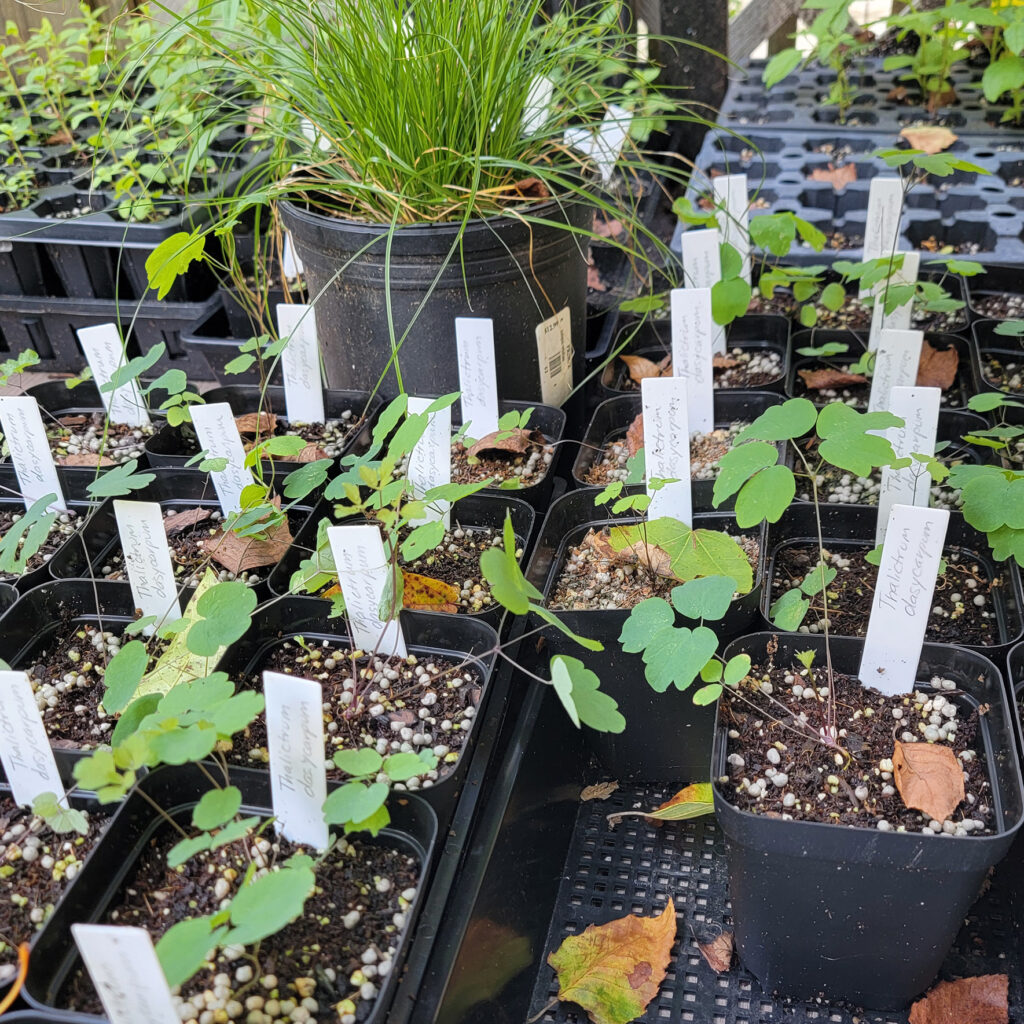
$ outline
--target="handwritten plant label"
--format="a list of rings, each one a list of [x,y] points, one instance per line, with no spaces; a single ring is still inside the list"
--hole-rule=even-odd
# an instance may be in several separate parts
[[[76,923],[71,925],[71,931],[107,1016],[112,1024],[181,1024],[180,1016],[175,1010],[170,991],[148,932],[143,928],[114,925]]]
[[[554,87],[552,79],[545,75],[537,75],[532,82],[524,106],[522,125],[523,136],[532,137],[544,128],[548,120]]]
[[[913,298],[895,308],[890,314],[885,313],[885,298],[887,283],[883,281],[874,288],[875,299],[872,311],[872,320],[869,338],[869,349],[874,350],[877,346],[880,334],[883,329],[892,330],[907,330],[911,328],[913,308]],[[888,282],[894,285],[913,285],[917,282],[920,260],[920,253],[901,253],[903,260],[902,265],[894,271]]]
[[[536,329],[542,402],[552,406],[561,406],[570,396],[573,386],[573,352],[570,311],[565,307],[556,314],[541,323]]]
[[[707,432],[714,429],[712,346],[713,324],[711,313],[711,290],[704,288],[672,289],[670,294],[671,316],[672,360],[673,376],[685,378],[687,385],[688,428],[690,432]]]
[[[380,530],[375,524],[328,527],[327,534],[339,576],[339,582],[354,643],[366,652],[377,651],[384,656],[407,657],[407,652],[396,609],[394,618],[382,618],[381,608],[385,594],[395,589],[391,579],[393,569],[386,557]]]
[[[633,116],[630,112],[612,103],[608,108],[592,144],[591,156],[597,164],[603,179],[606,182],[612,177],[624,144],[628,137]]]
[[[641,382],[645,461],[647,492],[651,499],[647,514],[649,519],[670,517],[692,526],[692,508],[690,450],[687,403],[687,380],[677,377],[665,378],[645,378]],[[671,481],[653,490],[651,481]]]
[[[280,337],[287,337],[288,341],[281,354],[287,418],[292,423],[324,423],[326,419],[320,369],[320,353],[313,309],[310,305],[294,303],[278,303],[277,308],[278,325]]]
[[[158,503],[115,499],[113,505],[135,607],[141,610],[143,617],[156,616],[157,622],[177,620],[182,616],[161,507]],[[155,624],[144,628],[145,635],[153,635]]]
[[[28,676],[24,671],[0,671],[0,756],[15,802],[22,806],[30,806],[37,797],[45,793],[54,793],[66,807],[64,788]]]
[[[234,413],[227,402],[190,406],[192,420],[202,449],[206,451],[208,459],[227,459],[227,466],[222,470],[212,472],[211,476],[223,514],[228,515],[241,510],[241,498],[243,490],[255,482],[251,472],[244,464],[245,452],[234,418]]]
[[[469,436],[477,440],[497,431],[499,418],[493,328],[493,321],[489,318],[458,317],[455,321],[461,400],[462,422],[469,427]]]
[[[281,264],[282,272],[287,280],[292,280],[304,274],[304,268],[301,260],[296,252],[290,232],[285,229],[282,247]]]
[[[126,365],[128,358],[123,346],[120,332],[115,324],[108,323],[82,328],[76,331],[81,346],[88,362],[105,408],[112,422],[136,427],[150,425],[150,419],[136,380],[129,380],[113,391],[106,391],[102,388],[110,382],[118,369]]]
[[[732,245],[742,260],[741,276],[750,284],[751,272],[749,221],[749,200],[747,175],[742,173],[717,176],[712,180],[720,243]]]
[[[67,507],[37,402],[33,397],[0,397],[0,423],[15,469],[20,489],[27,509],[38,500],[49,494],[56,494],[56,499],[48,508],[64,511]]]
[[[860,681],[891,695],[906,693],[913,690],[924,637],[932,606],[932,600],[949,518],[949,511],[896,504],[890,510],[878,575],[859,673]]]
[[[889,411],[904,420],[904,426],[888,428],[886,435],[898,458],[910,458],[914,453],[934,456],[941,395],[940,388],[894,387],[890,391]],[[928,507],[931,490],[931,476],[919,461],[915,461],[904,469],[882,468],[876,534],[876,545],[883,542],[891,508],[896,504]]]
[[[407,475],[417,499],[433,488],[451,483],[451,439],[452,435],[451,406],[429,413],[427,427],[410,454]],[[446,530],[450,525],[450,502],[437,500],[427,506],[425,517],[414,525],[443,519]],[[409,396],[408,401],[408,414],[413,415],[425,413],[432,403],[432,399]]]
[[[685,281],[688,287],[712,289],[721,279],[721,265],[719,235],[717,229],[688,230],[681,235],[681,247]],[[713,323],[712,351],[716,353],[724,353],[726,349],[726,331],[724,326]]]
[[[879,336],[878,346],[875,351],[874,363],[868,407],[869,411],[879,411],[888,409],[890,391],[895,387],[913,387],[916,383],[923,339],[922,331],[900,330],[882,330]]]
[[[329,832],[324,820],[323,807],[327,794],[323,713],[323,692],[319,682],[265,670],[263,676],[273,810],[279,832],[289,840],[324,850],[329,845]]]
[[[867,262],[872,260],[891,257],[896,251],[903,203],[903,183],[899,178],[885,177],[875,177],[870,182],[862,261]],[[861,296],[868,294],[867,290],[861,290]]]

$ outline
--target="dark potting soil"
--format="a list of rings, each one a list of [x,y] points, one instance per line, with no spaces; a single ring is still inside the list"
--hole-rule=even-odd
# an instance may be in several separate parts
[[[916,247],[930,253],[942,255],[952,255],[956,254],[969,255],[977,254],[982,251],[981,243],[974,241],[967,241],[956,243],[949,243],[932,235],[920,242]]]
[[[829,720],[827,676],[825,665],[779,667],[770,662],[754,668],[735,693],[727,689],[720,706],[720,722],[728,728],[727,782],[731,803],[750,813],[887,831],[957,836],[992,834],[994,817],[989,803],[991,790],[983,751],[979,749],[978,709],[959,697],[951,680],[933,679],[930,686],[908,695],[887,696],[848,675],[834,673],[834,720]],[[965,798],[944,822],[905,806],[894,781],[893,759],[896,743],[934,743],[948,746],[956,756],[965,775]],[[835,747],[821,742],[835,728]]]
[[[1003,293],[975,296],[972,300],[972,304],[978,315],[985,318],[1000,319],[1021,319],[1024,315],[1024,294]]]
[[[1013,393],[1018,393],[1024,390],[1024,356],[1021,361],[1005,362],[1002,359],[981,353],[982,372],[987,381],[1000,390]]]
[[[461,440],[452,445],[452,463],[451,467],[452,481],[459,484],[474,483],[494,477],[493,488],[511,484],[526,487],[540,483],[547,474],[554,457],[554,445],[546,443],[534,443],[523,453],[505,452],[494,450],[471,457]]]
[[[142,457],[146,438],[153,435],[153,426],[135,427],[123,424],[107,423],[103,412],[87,414],[62,416],[47,426],[47,434],[55,461],[62,465],[102,466],[117,465]]]
[[[368,1018],[378,993],[394,963],[408,908],[415,901],[421,867],[414,858],[384,844],[337,837],[316,869],[317,886],[297,920],[253,947],[221,949],[214,963],[198,972],[174,996],[183,1021],[205,1019],[208,1010],[216,1021],[249,1021],[256,1010],[273,1022],[355,1023]],[[167,868],[167,852],[181,837],[167,826],[152,838],[121,892],[104,917],[104,922],[145,928],[155,940],[180,920],[218,912],[223,901],[233,896],[251,863],[265,870],[303,849],[281,838],[256,836],[196,855],[178,869]],[[75,1010],[99,1014],[101,1007],[90,978],[79,968],[66,985],[63,1002]]]
[[[817,316],[816,328],[825,329],[858,330],[870,330],[873,312],[873,306],[863,301],[856,294],[848,294],[842,307],[836,312],[818,303],[815,307]],[[946,312],[933,312],[923,308],[920,303],[915,303],[912,312],[912,325],[913,329],[942,333],[950,333],[965,330],[967,325],[966,313],[963,309]]]
[[[349,437],[364,422],[353,410],[344,410],[339,418],[328,420],[324,423],[294,424],[283,418],[264,413],[261,417],[259,440],[264,441],[273,436],[298,436],[307,442],[308,451],[289,458],[266,456],[270,461],[297,462],[307,462],[322,458],[336,458],[341,454]],[[196,434],[191,427],[184,427],[180,430],[181,454],[189,455],[198,454],[200,448]],[[245,450],[250,451],[257,444],[255,428],[247,430],[242,427],[240,432]],[[255,423],[255,413],[249,416],[235,418],[245,420],[249,417]],[[269,418],[271,424],[270,429],[266,425]]]
[[[806,397],[820,406],[839,400],[856,409],[865,411],[870,401],[871,380],[867,378],[862,382],[845,382],[841,375],[849,372],[846,366],[829,364],[825,362],[814,362],[807,366],[799,368],[793,378],[793,392],[796,397]],[[959,364],[951,387],[941,391],[940,405],[944,407],[958,407],[966,404],[967,397],[964,393],[963,374]],[[817,373],[821,371],[837,374],[830,379],[840,382],[825,387],[809,388],[802,374],[807,373]]]
[[[626,551],[610,554],[609,527],[597,531],[591,530],[581,543],[570,547],[547,604],[553,610],[628,610],[651,596],[667,597],[679,583],[677,579],[654,572],[633,553]],[[734,538],[743,549],[756,575],[761,545],[756,537],[742,534]]]
[[[944,553],[947,562],[946,571],[938,576],[925,638],[929,642],[984,646],[1002,643],[995,604],[997,589],[1005,585],[1001,575],[992,579],[970,553],[947,547]],[[830,631],[833,635],[859,637],[865,634],[873,600],[878,568],[864,560],[870,548],[858,549],[843,546],[826,552],[828,565],[837,570],[836,578],[828,587],[828,607]],[[773,602],[795,586],[819,563],[817,546],[793,544],[782,547],[775,556],[771,598]],[[819,633],[824,631],[824,609],[819,595],[814,599],[799,632]]]
[[[466,742],[482,691],[482,680],[476,668],[438,657],[410,655],[407,659],[374,657],[327,640],[314,640],[301,645],[297,639],[283,642],[268,652],[247,684],[262,693],[262,671],[270,670],[318,681],[322,687],[325,730],[325,760],[330,778],[343,776],[331,760],[336,750],[369,747],[386,756],[399,751],[432,751],[438,758],[438,768],[394,785],[394,789],[428,789],[450,772]],[[269,762],[264,714],[235,738],[228,759],[240,765],[261,766]]]
[[[46,539],[40,547],[27,561],[25,573],[31,572],[43,566],[69,538],[75,534],[82,524],[81,518],[73,511],[59,513]],[[0,508],[0,537],[4,536],[23,516],[23,512]],[[0,571],[0,581],[12,581],[18,579],[19,575]],[[22,551],[24,537],[17,549]]]
[[[7,985],[17,974],[17,949],[21,943],[30,941],[49,918],[67,886],[78,872],[106,825],[110,815],[103,811],[83,811],[88,824],[87,834],[55,832],[29,809],[20,807],[9,796],[0,797],[0,956],[0,985]]]
[[[782,354],[772,349],[763,350],[735,347],[726,354],[715,356],[713,363],[713,385],[715,389],[760,388],[783,377],[784,365]],[[627,367],[620,365],[612,386],[616,390],[634,392],[640,391],[640,383],[632,378]],[[671,376],[671,355],[666,355],[660,364],[664,376]]]

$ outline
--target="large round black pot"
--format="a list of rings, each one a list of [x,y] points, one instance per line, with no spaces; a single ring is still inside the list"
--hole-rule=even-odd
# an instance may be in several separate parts
[[[536,327],[565,307],[569,308],[573,346],[573,382],[580,382],[584,375],[586,292],[586,244],[569,229],[590,228],[591,208],[580,201],[564,206],[552,201],[531,207],[529,216],[552,224],[527,223],[514,217],[496,217],[459,222],[402,226],[393,231],[388,254],[389,225],[356,222],[320,214],[294,203],[281,204],[282,216],[302,261],[310,300],[314,302],[318,336],[330,386],[373,391],[386,368],[381,394],[389,400],[401,391],[393,363],[389,321],[393,326],[396,343],[409,331],[397,354],[404,390],[443,393],[459,390],[454,319],[459,316],[490,317],[494,323],[498,391],[501,398],[542,401],[541,372]]]

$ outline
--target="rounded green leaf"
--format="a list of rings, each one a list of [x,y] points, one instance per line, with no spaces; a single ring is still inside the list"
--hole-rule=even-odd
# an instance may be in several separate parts
[[[787,631],[797,631],[811,603],[803,597],[799,587],[788,591],[771,605],[769,613],[772,623],[780,629]]]
[[[328,824],[340,824],[363,821],[371,817],[386,801],[389,790],[385,783],[373,783],[367,786],[361,782],[352,782],[329,793],[324,805],[324,816]]]
[[[654,636],[666,627],[672,625],[674,618],[672,607],[663,598],[654,597],[643,600],[633,608],[623,626],[619,639],[624,651],[628,653],[638,653],[643,650]]]
[[[720,619],[727,611],[737,590],[736,581],[730,577],[716,575],[693,580],[674,588],[671,593],[672,604],[680,614],[692,619]]]
[[[718,659],[713,657],[704,667],[701,671],[700,676],[701,680],[707,683],[721,681],[723,672],[723,663]]]
[[[787,466],[775,465],[759,472],[741,488],[736,500],[735,509],[736,520],[739,527],[748,528],[757,525],[764,520],[772,523],[777,522],[795,497],[796,489],[794,474]]]
[[[781,441],[799,438],[814,428],[818,413],[812,402],[804,398],[793,398],[779,405],[770,407],[737,435],[736,444],[748,440]]]
[[[104,677],[105,692],[103,698],[103,707],[110,714],[122,711],[132,699],[145,673],[149,660],[149,656],[145,643],[138,640],[132,640],[121,648],[108,663]]]
[[[846,294],[845,290],[841,284],[833,282],[825,286],[820,297],[820,302],[829,310],[835,312],[841,309],[846,299]]]
[[[296,919],[302,912],[306,899],[315,887],[314,871],[307,865],[294,865],[272,871],[256,879],[241,889],[231,902],[230,911],[232,928],[224,940],[225,944],[247,945],[274,934]]]
[[[208,916],[184,920],[172,925],[156,944],[155,950],[169,987],[181,986],[203,966],[210,951],[216,947],[228,930],[224,927],[212,929],[212,918]]]
[[[724,670],[722,679],[725,685],[734,686],[744,679],[749,674],[751,667],[751,660],[748,654],[739,654],[732,657],[726,664]]]
[[[194,808],[192,819],[195,827],[205,830],[209,830],[223,825],[235,817],[241,807],[242,797],[240,790],[234,786],[229,786],[222,789],[213,789],[205,793]]]
[[[700,706],[705,706],[713,703],[718,700],[723,690],[721,683],[711,683],[700,688],[695,692],[692,699],[694,704]]]
[[[383,764],[383,758],[372,747],[348,750],[339,750],[334,755],[334,762],[337,767],[348,774],[354,776],[365,776],[378,773],[381,769]]]
[[[585,667],[579,659],[559,655],[551,658],[550,669],[554,688],[577,728],[581,723],[599,732],[620,733],[625,730],[626,720],[618,710],[617,702],[599,689],[599,680],[596,674]]]
[[[415,776],[421,775],[435,768],[437,764],[437,759],[433,754],[425,752],[418,754],[410,752],[402,752],[389,756],[383,763],[383,770],[393,782],[403,782]]]
[[[775,464],[778,460],[779,451],[775,445],[765,441],[752,441],[732,447],[719,461],[719,472],[714,484],[713,497],[713,505],[717,508],[721,503],[732,495],[757,471]]]

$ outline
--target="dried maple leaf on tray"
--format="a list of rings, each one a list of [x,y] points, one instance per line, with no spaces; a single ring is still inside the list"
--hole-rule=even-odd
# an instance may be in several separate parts
[[[711,968],[717,973],[723,973],[730,970],[733,956],[734,942],[733,932],[725,932],[708,943],[698,943],[698,949]]]
[[[827,168],[814,168],[810,175],[810,180],[830,183],[835,191],[839,191],[851,183],[857,180],[857,174],[856,165],[852,163],[841,164],[838,168],[830,162]]]
[[[916,384],[920,387],[937,387],[945,391],[952,386],[956,378],[959,362],[959,355],[955,347],[951,345],[947,348],[942,350],[934,348],[929,342],[925,341],[922,346]]]
[[[631,423],[626,434],[627,449],[630,456],[633,456],[644,447],[644,425],[642,413],[637,415]]]
[[[921,999],[912,1005],[909,1016],[909,1024],[1009,1024],[1008,993],[1008,976],[1004,974],[991,974],[939,983]]]
[[[547,441],[539,431],[522,428],[514,428],[490,433],[477,441],[467,449],[467,455],[474,458],[484,452],[500,452],[508,454],[523,454],[536,445],[544,445]]]
[[[264,538],[241,536],[231,531],[224,532],[206,542],[205,549],[211,559],[235,575],[252,569],[275,564],[281,559],[293,540],[286,516],[280,523],[268,529]],[[276,497],[273,504],[280,509],[280,498]]]
[[[946,821],[965,798],[963,769],[950,747],[927,743],[904,743],[896,741],[892,758],[894,783],[906,807],[921,811],[939,822]]]
[[[192,526],[211,518],[213,510],[205,508],[195,508],[173,514],[163,519],[166,537],[171,537],[182,532]]]
[[[277,418],[275,414],[266,412],[244,414],[235,418],[235,423],[240,435],[271,435],[276,426]]]
[[[930,155],[934,155],[948,149],[959,137],[946,127],[925,125],[906,127],[901,130],[900,134],[912,147]]]
[[[632,355],[623,355],[619,357],[628,367],[630,377],[634,382],[639,383],[644,379],[666,377],[672,377],[671,360],[671,355],[665,356],[659,363],[642,356]]]
[[[830,368],[812,370],[799,370],[798,372],[808,390],[819,390],[848,385],[867,383],[867,378],[863,375],[852,373],[842,370]]]

